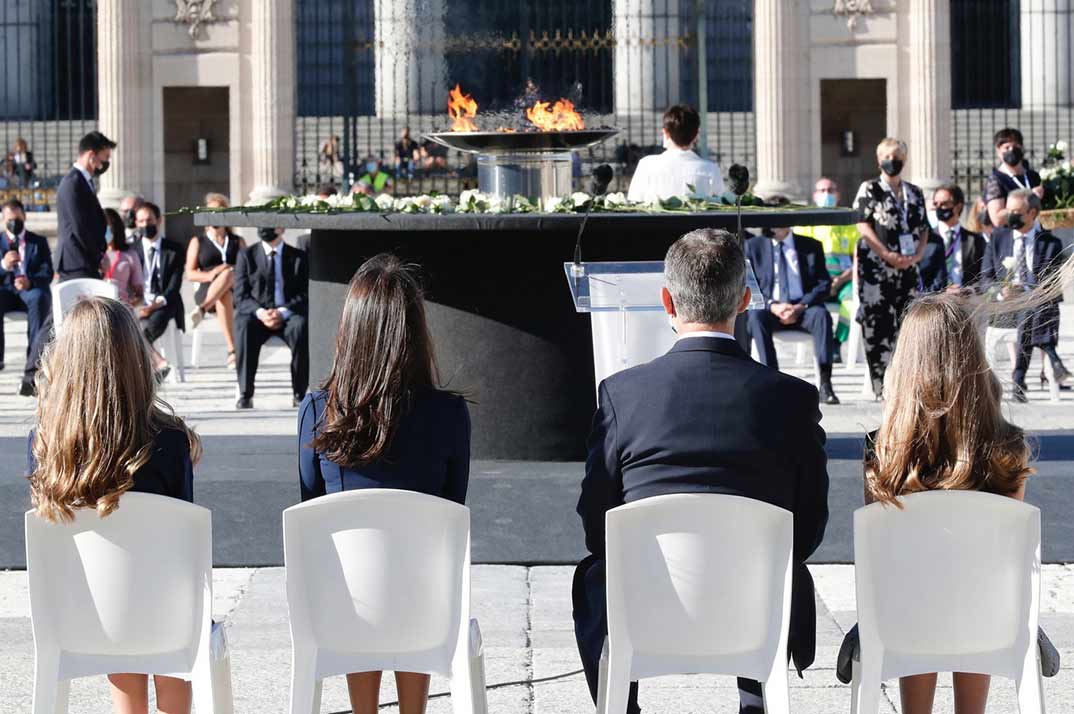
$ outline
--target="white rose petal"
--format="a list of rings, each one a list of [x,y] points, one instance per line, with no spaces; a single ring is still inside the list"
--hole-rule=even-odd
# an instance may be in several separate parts
[[[432,197],[431,208],[434,212],[443,213],[450,213],[453,209],[453,205],[450,198],[445,195],[437,195],[439,196]]]
[[[604,199],[605,206],[621,206],[627,203],[626,195],[622,192],[615,192],[606,195]]]
[[[544,208],[545,212],[555,212],[559,208],[563,201],[563,199],[559,197],[550,197],[545,199]]]
[[[1055,149],[1060,152],[1065,154],[1068,148],[1068,145],[1066,141],[1058,141],[1055,145]]]
[[[427,209],[431,207],[433,203],[433,198],[427,194],[423,194],[414,198],[414,203],[419,207],[423,209]]]
[[[314,194],[311,194],[303,196],[299,199],[299,205],[307,207],[311,206],[315,206],[323,201],[320,197]]]
[[[1013,256],[1008,256],[1002,260],[1002,265],[1007,271],[1011,271],[1015,266],[1015,260]]]
[[[379,209],[383,211],[388,211],[392,209],[394,204],[394,199],[392,196],[385,194],[377,195],[374,200]]]
[[[591,201],[591,196],[584,192],[573,192],[570,197],[575,207],[582,207]]]

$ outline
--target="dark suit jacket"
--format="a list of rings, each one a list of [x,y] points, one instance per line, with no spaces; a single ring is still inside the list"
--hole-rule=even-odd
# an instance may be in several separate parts
[[[338,465],[310,447],[323,418],[327,397],[323,390],[308,394],[299,409],[299,466],[301,497],[303,501],[329,493],[366,488],[389,488],[410,490],[441,497],[464,505],[467,491],[470,460],[470,419],[466,402],[461,396],[438,390],[427,390],[416,395],[407,411],[402,415],[387,453],[378,461],[353,468]]]
[[[946,289],[951,280],[947,270],[946,252],[942,238],[938,232],[932,231],[929,235],[929,242],[926,247],[924,255],[919,267],[925,292],[938,292]],[[979,285],[984,259],[989,245],[982,234],[972,232],[961,226],[960,230],[961,238],[960,246],[962,257],[963,287],[976,289]]]
[[[796,302],[808,306],[823,305],[830,295],[831,278],[826,266],[826,261],[822,243],[808,236],[794,235],[794,241],[804,296]],[[746,241],[746,254],[752,265],[766,303],[771,303],[775,281],[775,265],[776,255],[771,238],[763,236],[753,236]],[[783,295],[780,302],[790,302]]]
[[[179,329],[185,331],[185,313],[181,294],[182,282],[185,269],[185,252],[182,246],[165,238],[161,242],[161,250],[160,265],[161,294],[167,302],[167,309],[174,312],[174,318]],[[151,277],[148,270],[148,257],[145,252],[143,242],[139,237],[130,249],[141,263],[146,290],[149,290]]]
[[[46,238],[25,230],[24,235],[25,247],[23,264],[22,266],[33,287],[49,290],[54,274],[51,252]],[[14,290],[14,271],[5,271],[0,266],[0,289]],[[4,231],[0,236],[0,256],[10,249],[10,239]]]
[[[264,246],[258,242],[240,251],[235,270],[234,302],[237,313],[248,317],[254,315],[258,309],[271,307],[274,303],[269,261]],[[275,306],[286,308],[293,313],[305,316],[307,312],[308,276],[305,253],[282,242],[281,249],[283,280],[284,304]]]
[[[608,509],[650,496],[690,492],[730,494],[758,499],[794,513],[794,578],[790,631],[790,650],[799,671],[811,665],[815,652],[815,605],[812,579],[804,563],[822,541],[828,517],[825,435],[821,425],[817,390],[811,385],[756,363],[731,340],[711,337],[687,337],[679,340],[667,355],[608,377],[599,387],[599,403],[588,442],[588,458],[578,506],[590,552],[602,559],[605,551],[605,515]]]
[[[173,428],[163,428],[156,435],[148,462],[133,474],[134,484],[131,491],[161,495],[179,499],[193,503],[193,466],[190,456],[190,449],[188,437],[184,432]],[[36,463],[33,454],[34,431],[30,431],[27,443],[27,453],[28,475],[33,473]]]
[[[1005,258],[1014,256],[1014,235],[1011,228],[997,228],[993,232],[982,266],[982,282],[986,285],[1007,281],[1009,272],[1002,264]],[[1033,273],[1038,283],[1047,279],[1061,267],[1065,258],[1061,241],[1051,233],[1043,229],[1035,235],[1033,251]],[[1061,296],[1053,302],[1062,302]]]
[[[99,278],[101,259],[107,249],[105,240],[106,220],[98,199],[82,174],[73,167],[70,172],[61,180],[57,194],[58,228],[58,256],[56,268],[61,280],[81,278]]]

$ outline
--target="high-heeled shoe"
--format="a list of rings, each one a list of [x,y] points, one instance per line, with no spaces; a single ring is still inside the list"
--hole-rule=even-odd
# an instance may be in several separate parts
[[[1068,383],[1072,376],[1071,374],[1064,366],[1060,365],[1059,369],[1055,369],[1057,382],[1061,391],[1070,391],[1073,387]],[[1046,390],[1050,382],[1047,376],[1045,369],[1042,367],[1040,374],[1040,382],[1042,390]]]

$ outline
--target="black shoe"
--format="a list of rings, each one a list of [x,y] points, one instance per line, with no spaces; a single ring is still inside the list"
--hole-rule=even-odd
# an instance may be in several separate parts
[[[1015,402],[1022,403],[1028,403],[1028,399],[1026,394],[1027,388],[1024,382],[1019,382],[1015,381],[1012,387],[1011,399]]]
[[[1071,374],[1064,369],[1063,374],[1057,373],[1056,376],[1060,391],[1071,391],[1072,387],[1070,384],[1064,383],[1071,378]],[[1040,383],[1042,391],[1048,388],[1050,382],[1043,368],[1040,374]]]
[[[820,399],[824,404],[831,405],[838,405],[841,403],[837,396],[835,395],[833,387],[830,381],[825,381],[821,383],[820,395]]]
[[[240,397],[237,401],[235,407],[238,410],[242,410],[253,409],[253,402],[252,398],[246,397]]]
[[[35,383],[23,381],[20,385],[18,392],[19,396],[28,397],[36,397],[37,393]]]
[[[3,371],[5,367],[5,363],[2,361],[0,361],[0,371]]]

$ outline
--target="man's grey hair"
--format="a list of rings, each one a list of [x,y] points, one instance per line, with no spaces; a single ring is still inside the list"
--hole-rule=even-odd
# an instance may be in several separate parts
[[[736,236],[722,229],[701,228],[684,235],[669,248],[666,256],[664,274],[666,286],[672,297],[678,317],[688,323],[716,324],[726,322],[736,315],[746,289],[746,263],[742,245]]]
[[[1042,202],[1039,196],[1030,189],[1022,188],[1010,192],[1007,197],[1008,202],[1012,199],[1020,199],[1024,201],[1028,209],[1039,211],[1042,209]]]

